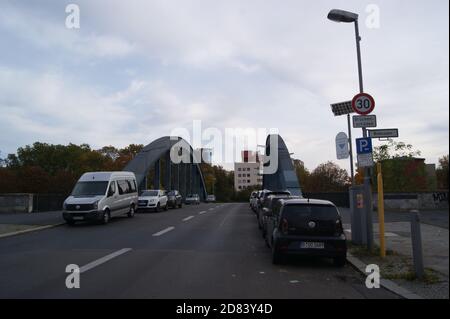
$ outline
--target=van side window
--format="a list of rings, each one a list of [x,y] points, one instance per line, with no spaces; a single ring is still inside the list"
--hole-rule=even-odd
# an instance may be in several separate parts
[[[128,188],[129,189],[128,193],[132,193],[136,192],[136,185],[134,180],[127,180]]]
[[[120,195],[127,194],[129,191],[128,183],[124,180],[119,180],[118,182],[117,180],[119,192]]]
[[[116,185],[115,181],[112,181],[109,188],[108,193],[108,197],[114,195],[116,191]]]

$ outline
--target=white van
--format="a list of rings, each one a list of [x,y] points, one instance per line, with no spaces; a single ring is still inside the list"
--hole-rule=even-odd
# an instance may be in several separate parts
[[[75,186],[71,194],[65,201],[63,205],[63,218],[69,225],[73,225],[78,221],[95,221],[107,224],[112,217],[125,214],[129,217],[133,217],[137,208],[138,202],[138,193],[135,175],[131,172],[121,172],[89,172],[82,175]]]

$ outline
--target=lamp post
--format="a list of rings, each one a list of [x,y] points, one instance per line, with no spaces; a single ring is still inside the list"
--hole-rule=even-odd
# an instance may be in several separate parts
[[[337,9],[334,9],[329,12],[328,16],[327,16],[329,20],[340,23],[354,23],[356,44],[357,54],[358,74],[359,80],[359,89],[360,93],[364,93],[363,82],[362,70],[361,53],[360,44],[361,38],[359,32],[358,18],[358,14],[355,13]],[[366,167],[364,171],[364,206],[366,211],[367,241],[367,245],[370,251],[373,247],[372,211],[371,187],[370,185],[370,169]],[[362,128],[363,137],[367,137],[367,128]]]

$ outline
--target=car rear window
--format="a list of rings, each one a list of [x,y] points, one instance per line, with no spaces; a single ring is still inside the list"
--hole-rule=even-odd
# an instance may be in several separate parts
[[[283,208],[282,217],[293,223],[300,222],[304,221],[305,219],[324,220],[335,220],[340,217],[336,207],[329,205],[314,205],[300,204],[298,205],[287,205]]]

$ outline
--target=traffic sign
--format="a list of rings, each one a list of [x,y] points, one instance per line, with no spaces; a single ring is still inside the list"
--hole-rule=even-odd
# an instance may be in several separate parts
[[[356,115],[352,117],[353,121],[353,127],[356,128],[360,128],[375,127],[377,126],[377,122],[376,115],[372,115],[356,116]]]
[[[372,143],[371,138],[357,138],[356,141],[357,154],[365,154],[372,153]]]
[[[377,129],[375,130],[368,130],[368,133],[369,137],[374,138],[394,138],[399,137],[399,134],[398,129]]]
[[[371,153],[367,153],[363,154],[357,154],[357,159],[359,168],[360,167],[372,167],[374,164],[373,158],[373,154]]]
[[[349,156],[349,148],[348,137],[346,133],[345,132],[342,132],[338,133],[335,140],[336,142],[336,151],[337,159],[347,159]]]
[[[365,93],[360,93],[355,96],[352,100],[352,107],[355,112],[361,115],[367,115],[371,113],[374,110],[375,106],[375,101],[373,97],[369,94]]]

